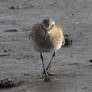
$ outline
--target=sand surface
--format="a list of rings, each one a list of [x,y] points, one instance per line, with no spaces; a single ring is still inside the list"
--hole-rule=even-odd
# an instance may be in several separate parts
[[[11,78],[16,78],[20,80],[25,82],[20,86],[8,89],[0,89],[0,92],[92,92],[92,63],[87,62],[89,61],[87,60],[92,59],[92,0],[0,0],[0,78],[10,77]],[[39,55],[39,53],[35,52],[32,47],[32,43],[29,44],[29,41],[28,36],[31,31],[32,25],[40,21],[45,18],[49,18],[49,17],[54,19],[55,20],[57,24],[62,25],[64,32],[67,33],[71,34],[73,40],[73,44],[72,47],[60,49],[56,54],[56,55],[52,68],[52,73],[56,73],[56,77],[54,81],[50,83],[46,83],[38,78],[38,76],[42,71],[41,61]],[[51,54],[46,54],[44,53],[45,64],[47,65],[49,61]],[[18,31],[9,32],[8,29],[17,29]]]

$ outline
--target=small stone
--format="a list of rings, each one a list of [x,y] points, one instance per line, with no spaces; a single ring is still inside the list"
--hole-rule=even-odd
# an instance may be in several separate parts
[[[9,51],[5,49],[4,52],[8,52]]]
[[[72,16],[74,16],[74,13],[72,13]]]
[[[89,62],[92,63],[92,59],[90,59]]]
[[[22,7],[18,5],[16,6],[12,6],[8,9],[21,9]]]
[[[11,6],[10,9],[15,9],[15,7],[13,6]]]
[[[17,32],[19,30],[17,29],[8,29],[3,32]]]

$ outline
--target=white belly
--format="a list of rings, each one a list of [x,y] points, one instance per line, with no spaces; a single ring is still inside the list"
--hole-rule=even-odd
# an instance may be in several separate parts
[[[32,40],[32,44],[34,49],[38,52],[51,52],[56,51],[60,49],[62,45],[62,43],[57,44],[55,47],[51,48],[43,48],[39,46]]]

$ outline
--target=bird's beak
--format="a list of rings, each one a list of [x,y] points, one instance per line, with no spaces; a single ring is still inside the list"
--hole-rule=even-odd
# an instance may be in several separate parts
[[[47,37],[47,29],[45,29],[45,35],[44,36],[46,41]]]

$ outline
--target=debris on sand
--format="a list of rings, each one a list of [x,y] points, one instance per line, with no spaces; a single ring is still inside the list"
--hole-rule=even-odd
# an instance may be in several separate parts
[[[0,53],[0,57],[3,56],[8,56],[9,54],[10,53],[6,53],[2,52],[4,53]]]
[[[4,32],[18,32],[18,29],[7,29],[9,30],[5,30]]]
[[[12,6],[8,9],[13,9],[11,10],[17,9],[21,9],[22,7],[18,5],[16,6]]]
[[[92,63],[92,59],[90,59],[89,62]]]
[[[71,47],[72,45],[72,37],[68,34],[63,35],[65,36],[65,43],[63,47]]]
[[[0,79],[0,88],[7,88],[16,87],[20,85],[22,83],[19,81],[7,78],[3,78],[5,79]]]

